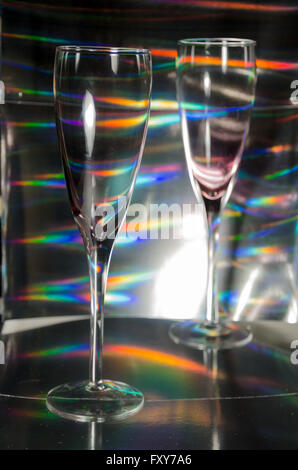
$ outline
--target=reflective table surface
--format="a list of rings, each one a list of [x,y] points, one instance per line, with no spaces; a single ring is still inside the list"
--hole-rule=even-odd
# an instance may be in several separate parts
[[[104,373],[105,378],[121,380],[139,388],[145,395],[145,407],[136,415],[120,423],[75,423],[55,416],[46,409],[45,394],[54,386],[65,382],[85,379],[88,368],[88,316],[7,320],[2,327],[1,339],[5,347],[5,364],[0,365],[0,449],[102,449],[111,450],[132,449],[136,450],[175,449],[185,450],[204,449],[294,449],[298,447],[298,366],[292,363],[296,353],[291,348],[292,341],[298,338],[298,325],[271,321],[251,323],[254,339],[250,344],[242,348],[215,353],[190,350],[171,342],[168,332],[171,321],[141,318],[107,318],[105,326]]]

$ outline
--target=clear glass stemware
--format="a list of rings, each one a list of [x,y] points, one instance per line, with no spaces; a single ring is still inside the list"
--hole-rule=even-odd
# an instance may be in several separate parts
[[[220,321],[215,281],[215,259],[219,225],[221,212],[231,193],[242,154],[249,127],[251,111],[254,101],[256,78],[255,44],[253,40],[226,38],[186,39],[178,42],[178,54],[176,66],[177,74],[177,95],[181,120],[182,133],[187,164],[190,178],[195,195],[199,201],[203,198],[206,210],[208,229],[208,274],[205,322],[189,321],[174,323],[170,329],[170,335],[175,342],[184,344],[197,349],[224,349],[243,345],[250,341],[252,336],[249,328],[242,328],[235,323]]]
[[[58,140],[72,212],[81,234],[87,256],[90,282],[90,303],[91,309],[89,379],[78,383],[67,383],[54,388],[47,396],[47,406],[53,412],[67,418],[82,421],[95,421],[99,422],[122,419],[140,409],[143,404],[143,396],[140,391],[124,383],[103,379],[102,369],[103,321],[104,299],[110,259],[116,236],[123,221],[131,198],[145,143],[148,122],[151,90],[151,58],[149,50],[139,49],[69,46],[61,46],[56,49],[54,76],[54,94]]]

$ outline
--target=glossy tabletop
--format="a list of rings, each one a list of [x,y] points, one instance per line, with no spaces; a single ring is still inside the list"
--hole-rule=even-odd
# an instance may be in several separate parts
[[[99,424],[75,423],[55,416],[46,409],[45,396],[49,389],[66,381],[74,381],[86,378],[88,367],[88,332],[89,322],[87,317],[50,317],[32,320],[9,320],[3,325],[1,339],[5,345],[5,364],[1,365],[0,422],[0,449],[105,449],[109,450],[132,449],[191,449],[268,449],[285,448],[294,449],[298,447],[298,368],[291,360],[291,342],[298,337],[298,326],[274,321],[252,323],[254,338],[250,344],[242,348],[215,353],[190,350],[172,343],[168,336],[169,320],[122,318],[107,318],[105,328],[104,377],[125,381],[139,388],[145,395],[145,407],[136,415],[120,423]]]

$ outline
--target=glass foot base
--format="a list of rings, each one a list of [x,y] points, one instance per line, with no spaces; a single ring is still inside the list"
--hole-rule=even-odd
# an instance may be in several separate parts
[[[230,349],[243,346],[252,340],[253,335],[249,327],[238,326],[237,323],[221,323],[217,325],[209,323],[197,323],[193,321],[175,322],[170,328],[169,335],[174,342],[178,344],[182,344],[192,348],[202,350],[211,349],[215,350]]]
[[[116,421],[124,419],[140,410],[144,402],[144,398],[141,392],[134,388],[124,383],[106,380],[98,383],[96,387],[90,386],[90,382],[86,381],[79,383],[61,385],[56,387],[49,392],[47,398],[47,406],[50,411],[64,418],[85,422],[97,422]]]

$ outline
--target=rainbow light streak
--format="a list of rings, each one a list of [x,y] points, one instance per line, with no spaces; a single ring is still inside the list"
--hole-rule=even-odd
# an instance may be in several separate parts
[[[271,306],[280,306],[283,304],[287,304],[289,300],[289,296],[288,295],[284,295],[284,296],[277,301],[278,300],[252,297],[248,300],[247,304],[250,305],[257,305],[261,304],[261,305],[270,307]],[[224,291],[219,294],[219,299],[221,303],[226,303],[231,307],[237,306],[239,297],[239,292],[231,291]]]
[[[197,65],[204,66],[202,65],[222,66],[223,62],[222,58],[215,57],[197,56],[183,56],[176,61],[178,66],[186,64]],[[225,66],[226,65],[230,67],[253,68],[254,66],[254,62],[247,61],[241,60],[230,59],[225,62]]]
[[[145,109],[148,107],[149,101],[150,100],[142,100],[138,101],[125,98],[109,97],[94,97],[95,101],[116,105],[118,106],[129,107]]]
[[[277,218],[279,219],[282,215],[284,218],[284,214],[276,213],[270,212],[272,213],[268,213],[268,211],[263,212],[258,209],[260,208],[251,209],[244,207],[242,207],[237,204],[229,202],[228,205],[231,208],[241,213],[242,214],[247,214],[260,217],[267,217],[275,219]]]
[[[62,280],[58,286],[57,283],[49,283],[33,285],[24,291],[26,292],[12,298],[10,300],[19,301],[39,301],[54,302],[75,303],[90,304],[90,293],[84,291],[89,288],[89,277],[84,277],[66,280]],[[118,305],[127,304],[133,302],[134,298],[132,295],[115,290],[121,288],[125,290],[131,289],[140,284],[148,281],[153,278],[153,273],[139,273],[137,274],[130,274],[109,276],[108,281],[108,291],[106,295],[106,304]]]
[[[103,44],[96,43],[92,42],[80,41],[76,41],[72,39],[71,41],[68,41],[66,39],[56,38],[34,35],[22,34],[12,33],[2,32],[2,36],[8,38],[16,39],[27,40],[42,42],[56,44],[69,44],[69,42],[70,42],[75,45],[80,45],[93,46],[91,45],[103,46]]]
[[[277,122],[286,122],[297,119],[298,118],[298,114],[296,114],[288,116],[278,119]]]
[[[291,6],[271,5],[264,5],[255,3],[251,3],[211,0],[164,0],[168,3],[186,5],[195,5],[202,7],[220,9],[232,9],[278,12],[289,12],[296,11],[298,7]],[[32,8],[46,11],[51,10],[65,11],[69,12],[71,10],[83,13],[94,13],[99,12],[120,13],[123,17],[123,10],[115,8],[102,8],[80,7],[72,6],[71,9],[67,6],[62,5],[56,6],[48,4],[37,4],[29,2],[27,3],[23,3],[7,1],[2,1],[3,5],[6,7],[21,9],[32,9]],[[129,14],[134,13],[141,13],[160,12],[160,10],[152,10],[152,8],[130,8],[126,10]]]
[[[45,181],[37,179],[36,180],[32,180],[14,181],[10,181],[10,185],[14,186],[29,187],[27,186],[34,187],[36,186],[41,187],[47,187],[53,189],[63,189],[65,188],[65,184],[64,180],[60,182],[59,181],[49,180]]]
[[[292,168],[290,168],[278,171],[271,174],[265,175],[264,178],[265,180],[269,180],[276,179],[276,178],[284,176],[289,174],[292,173],[296,172],[298,169],[298,165],[297,165]]]
[[[175,124],[179,124],[180,120],[179,113],[173,113],[159,114],[155,115],[151,113],[148,124],[149,128],[161,128]],[[147,118],[145,117],[139,117],[137,118],[131,118],[102,121],[103,124],[99,123],[99,127],[122,128],[130,128],[139,125]],[[55,128],[55,123],[51,122],[31,122],[1,121],[1,123],[9,127],[32,128]],[[277,153],[284,152],[291,149],[291,145],[277,145],[279,146],[274,146],[267,149],[259,149],[248,155],[246,155],[242,158],[254,158],[263,153]],[[63,120],[71,125],[82,126],[82,122],[73,120]],[[174,109],[174,104],[171,108]]]
[[[4,37],[23,40],[28,40],[56,44],[68,44],[70,40],[64,39],[33,35],[22,34],[2,32],[2,36]],[[282,70],[294,70],[298,68],[298,63],[285,62],[279,61],[274,61],[263,59],[257,59],[256,64],[259,69]],[[151,53],[153,56],[177,59],[177,53],[176,49],[156,49],[152,48]],[[257,5],[261,12],[262,8],[268,11],[297,11],[298,7],[289,7],[262,5]],[[214,3],[214,5],[219,6],[229,3],[233,7],[242,5],[244,9],[252,9],[249,4],[233,2],[205,2],[208,3]],[[76,41],[72,39],[71,42],[73,44],[91,46],[104,46],[104,44],[84,41]],[[235,66],[239,66],[239,61],[230,61],[231,63],[235,63]],[[211,61],[220,60],[217,58],[210,58]],[[195,5],[201,2],[193,2]]]
[[[47,411],[41,410],[42,411],[36,410],[21,409],[13,408],[9,408],[9,414],[11,414],[14,416],[29,418],[43,419],[41,420],[48,419],[55,420],[56,416],[52,413],[46,410]]]
[[[27,288],[25,292],[55,292],[60,291],[64,289],[76,290],[80,289],[84,289],[89,282],[89,276],[83,276],[85,277],[70,278],[57,281],[50,281],[46,283],[40,284],[35,284]],[[141,283],[146,282],[152,279],[155,273],[152,272],[143,272],[139,273],[135,273],[119,274],[109,275],[108,279],[107,284],[109,290],[113,290],[119,288],[126,289],[134,287]]]
[[[178,103],[175,101],[163,100],[157,99],[153,99],[151,102],[150,108],[152,111],[157,110],[171,110],[175,111],[178,110]]]
[[[79,244],[82,245],[81,237],[79,233],[75,228],[71,227],[71,228],[62,229],[48,234],[39,236],[24,238],[14,239],[10,241],[10,243],[17,244],[59,244],[66,245],[70,246]]]
[[[132,21],[151,22],[170,21],[185,20],[197,18],[209,18],[214,16],[218,17],[218,13],[200,13],[194,14],[194,12],[177,17],[177,15],[169,16],[159,16],[160,12],[160,9],[145,8],[127,8],[124,10],[116,8],[89,8],[81,7],[53,6],[48,4],[44,5],[40,4],[36,5],[31,3],[26,4],[16,3],[8,1],[4,1],[3,4],[6,8],[21,10],[32,10],[40,15],[48,15],[50,14],[55,17],[61,18],[61,11],[65,11],[74,18],[83,18],[86,16],[91,19],[107,21],[107,20]],[[107,12],[111,14],[111,16],[107,16]],[[135,16],[135,14],[143,15],[141,16]]]
[[[103,97],[94,97],[95,101],[99,101],[117,105],[118,106],[133,106],[137,108],[141,108],[148,105],[147,100],[141,101],[135,101],[127,99],[110,97],[105,98]],[[178,110],[178,105],[176,101],[172,100],[153,99],[151,100],[150,109],[153,111]],[[51,90],[45,91],[33,89],[29,89],[13,87],[6,87],[6,91],[20,94],[18,93],[33,95],[40,95],[53,97],[53,93]],[[79,95],[68,95],[67,96],[79,97]],[[30,66],[24,65],[24,68],[30,68]],[[52,71],[45,72],[52,74]],[[41,69],[36,70],[41,72]],[[19,66],[16,63],[15,66]],[[62,94],[63,96],[66,94]]]
[[[195,361],[157,350],[129,345],[120,345],[104,345],[103,350],[105,355],[123,357],[131,356],[154,364],[159,364],[164,366],[177,368],[201,375],[207,376],[210,372],[206,370],[205,366]],[[85,344],[75,344],[65,346],[32,352],[21,354],[19,358],[34,358],[58,356],[63,357],[87,357],[89,354],[89,345]]]
[[[233,107],[213,109],[209,110],[208,108],[205,108],[205,111],[195,113],[193,112],[186,112],[185,115],[189,120],[199,120],[211,118],[216,117],[228,116],[230,112],[241,111],[249,109],[253,106],[253,103],[250,104],[245,106]],[[184,109],[182,109],[182,114],[183,113]]]
[[[171,164],[155,165],[143,165],[141,168],[140,172],[146,174],[174,173],[179,172],[182,170],[182,165],[179,163],[175,164]]]
[[[36,177],[37,179],[46,180],[50,179],[57,180],[64,180],[64,173],[60,172],[61,173],[53,173],[41,174],[37,174]]]
[[[17,301],[39,301],[54,302],[73,303],[77,303],[90,304],[90,293],[83,294],[83,293],[79,295],[69,294],[35,294],[21,295],[10,298],[10,300]],[[105,297],[105,304],[120,305],[130,303],[134,300],[132,296],[118,292],[110,294],[108,292]]]
[[[48,419],[55,420],[56,416],[52,413],[50,411],[44,410],[38,411],[40,410],[25,410],[23,407],[22,409],[16,408],[9,408],[9,414],[11,414],[14,416],[21,416],[26,418],[30,418],[43,419],[41,420]],[[39,395],[38,397],[35,398],[39,398]]]
[[[278,227],[297,221],[298,221],[298,215],[295,216],[287,218],[289,219],[284,219],[279,221],[267,224],[264,225],[262,229],[248,234],[240,234],[229,236],[226,238],[229,240],[234,240],[250,239],[262,237],[271,233]]]
[[[275,232],[275,227],[273,228],[264,229],[247,234],[238,234],[233,236],[229,236],[228,239],[229,240],[237,241],[245,239],[253,239],[263,237],[272,233]]]
[[[176,178],[180,176],[182,172],[182,164],[173,164],[171,165],[159,165],[145,166],[141,167],[141,170],[138,175],[136,181],[136,186],[141,186],[149,184],[154,184],[164,182],[164,181]]]
[[[2,59],[2,64],[4,64],[10,66],[17,67],[26,70],[30,70],[49,75],[52,75],[53,73],[53,69],[44,69],[36,67],[32,65],[16,62],[14,62]],[[8,88],[9,91],[17,91],[15,90],[21,91],[21,89],[15,88]],[[50,90],[49,93],[53,94],[52,90],[51,92]],[[28,93],[30,93],[30,90],[28,90]]]
[[[99,127],[118,128],[129,128],[137,126],[143,123],[146,119],[147,115],[136,118],[116,119],[110,120],[100,121],[95,124]],[[180,116],[176,113],[174,114],[169,114],[153,116],[151,115],[149,119],[148,126],[153,128],[158,127],[163,127],[168,125],[177,124],[180,122]],[[43,123],[7,123],[13,126],[30,127],[48,127],[48,123],[44,123],[44,126],[37,126]],[[63,119],[62,120],[64,123],[76,126],[81,126],[83,125],[82,121]]]
[[[121,230],[118,235],[115,242],[116,245],[119,246],[136,245],[134,244],[144,242],[147,240],[142,239],[139,237],[130,236],[125,233],[122,226]]]
[[[265,255],[279,255],[284,254],[294,249],[290,247],[287,247],[289,248],[280,245],[276,245],[274,246],[252,247],[242,247],[235,250],[235,256],[238,258],[247,258]]]
[[[56,124],[53,122],[35,122],[17,121],[19,122],[13,121],[4,121],[0,120],[0,123],[9,127],[13,127],[30,128],[55,128]]]
[[[271,13],[280,12],[294,12],[298,10],[298,7],[294,6],[270,5],[259,4],[255,3],[233,2],[210,0],[165,0],[166,2],[180,4],[184,6],[188,5],[192,5],[204,8],[209,8],[235,10],[244,10],[260,12],[273,12]]]
[[[89,287],[89,277],[68,278],[57,281],[50,281],[46,283],[33,285],[26,288],[22,294],[15,297],[11,300],[20,301],[39,301],[90,304],[90,292],[85,292]],[[116,305],[131,303],[135,299],[130,295],[116,290],[120,288],[126,290],[131,289],[142,283],[147,282],[153,278],[154,272],[142,272],[140,273],[117,274],[108,276],[107,286],[108,290],[106,296],[106,303]]]
[[[16,8],[18,9],[29,10],[33,8],[46,11],[51,10],[65,11],[69,12],[70,10],[77,11],[84,13],[105,12],[115,12],[123,14],[123,10],[115,8],[100,8],[102,7],[97,8],[72,6],[71,7],[62,5],[50,4],[38,4],[30,2],[23,3],[15,2],[8,0],[1,3],[6,7]],[[148,7],[147,9],[143,8],[142,9],[138,8],[132,9],[132,8],[127,10],[131,13],[140,12],[144,13],[152,11]]]
[[[129,128],[137,126],[144,123],[147,117],[147,112],[143,115],[138,117],[133,117],[113,119],[100,120],[96,121],[96,126],[98,127],[117,128]],[[75,126],[82,126],[84,125],[83,121],[64,119],[66,118],[60,118],[63,123]]]
[[[176,114],[155,115],[157,116],[150,115],[149,122],[149,128],[162,127],[169,125],[175,124],[179,124],[180,122],[180,118],[178,113],[174,113]]]
[[[82,240],[78,231],[74,228],[67,228],[44,235],[34,236],[36,237],[21,238],[10,240],[9,243],[14,244],[43,244],[62,245],[62,247],[69,247],[73,248],[78,246],[82,247]],[[178,219],[164,220],[162,218],[158,217],[159,218],[147,220],[143,222],[136,223],[132,221],[123,224],[120,232],[120,237],[117,238],[116,243],[118,239],[120,244],[134,243],[143,238],[135,236],[137,230],[140,232],[145,232],[156,229],[160,229],[163,227],[171,227],[180,222],[180,216]],[[128,237],[122,239],[121,235],[128,235]],[[129,236],[132,232],[133,236]]]
[[[261,149],[257,149],[252,152],[248,154],[245,154],[243,158],[248,159],[256,158],[260,155],[265,154],[275,154],[279,155],[283,153],[291,151],[291,150],[298,151],[298,146],[293,147],[292,145],[288,144],[279,144],[267,148]]]
[[[72,345],[67,345],[60,347],[53,348],[29,353],[21,354],[20,357],[23,358],[37,358],[44,357],[55,356],[59,355],[64,357],[85,356],[89,351],[89,344],[70,344]]]
[[[89,281],[88,275],[83,277],[61,279],[58,281],[50,281],[46,283],[40,284],[35,284],[27,288],[26,287],[26,292],[57,292],[65,290],[65,288],[70,289],[76,289],[77,287],[82,288],[82,284],[86,285]]]
[[[136,184],[138,186],[142,186],[148,184],[157,183],[178,177],[182,172],[182,164],[173,164],[169,165],[165,164],[165,165],[149,165],[141,167],[137,177]],[[24,187],[41,187],[57,189],[65,189],[64,173],[49,173],[47,174],[39,174],[35,175],[34,179],[28,180],[16,180],[10,181],[10,185]],[[126,171],[127,167],[120,169],[105,170],[95,173],[101,176],[112,176],[122,174]],[[109,166],[112,164],[101,165],[104,166]],[[78,162],[73,165],[79,166]]]
[[[180,123],[180,119],[179,113],[163,114],[154,115],[151,113],[148,124],[149,128],[160,128]],[[109,120],[98,123],[99,127],[120,128],[130,128],[139,125],[145,121],[146,117],[143,117]],[[51,122],[31,122],[1,121],[1,123],[9,127],[32,128],[55,128],[55,123]],[[244,158],[254,158],[263,153],[277,153],[284,152],[291,149],[291,145],[277,145],[279,146],[274,146],[267,149],[262,149],[254,151],[254,153],[244,156]],[[82,126],[82,122],[73,120],[63,120],[71,125]]]
[[[29,294],[27,295],[20,295],[12,297],[8,300],[19,301],[42,301],[51,302],[76,303],[88,303],[90,298],[88,299],[86,295],[61,294]]]
[[[51,91],[41,90],[26,89],[22,89],[14,87],[7,87],[6,90],[7,91],[20,94],[24,94],[42,96],[48,96],[53,97],[53,93]]]
[[[74,171],[81,172],[83,167],[84,173],[88,173],[97,176],[104,177],[119,176],[126,173],[130,172],[136,165],[136,160],[138,155],[133,158],[133,162],[127,165],[123,165],[120,169],[120,167],[112,169],[104,170],[100,170],[92,169],[97,167],[104,166],[99,164],[98,165],[89,163],[80,164],[71,160],[70,161],[70,168]],[[118,162],[113,165],[119,165]],[[109,165],[112,166],[112,164]]]
[[[198,363],[198,362],[183,358],[176,355],[171,354],[152,349],[128,345],[106,345],[104,349],[105,354],[110,353],[114,356],[130,356],[154,363],[168,366],[185,370],[205,376],[209,375],[209,372],[204,365]]]
[[[297,194],[295,197],[294,195],[290,193],[291,194],[285,194],[273,196],[265,197],[254,198],[246,200],[245,204],[249,207],[261,207],[274,205],[278,205],[287,206],[292,205],[296,200],[297,202]]]
[[[289,70],[298,70],[298,63],[294,62],[289,62],[275,61],[263,59],[256,59],[256,66],[258,69],[271,70],[278,70],[282,71]],[[193,63],[199,63],[203,64],[202,60],[211,65],[221,65],[222,61],[218,58],[207,58],[203,56],[203,57]],[[242,66],[246,63],[242,61],[228,61],[228,65],[237,67],[239,66],[244,67]],[[185,62],[191,62],[191,56],[190,58],[186,58]],[[173,57],[172,54],[175,51],[170,51],[169,57]],[[248,66],[252,68],[253,64],[248,62],[247,62]],[[165,51],[163,56],[167,56]],[[175,57],[177,57],[177,53]]]
[[[238,217],[242,217],[241,211],[233,209],[227,206],[226,207],[222,215],[222,218],[229,218]]]
[[[131,107],[139,109],[139,108],[144,110],[148,107],[149,101],[150,100],[134,100],[126,98],[120,97],[93,96],[94,101],[109,104],[116,105],[117,107],[121,106],[122,107],[127,107],[131,108]],[[57,95],[60,96],[68,98],[72,98],[82,100],[84,97],[84,95],[80,94],[57,92]]]

